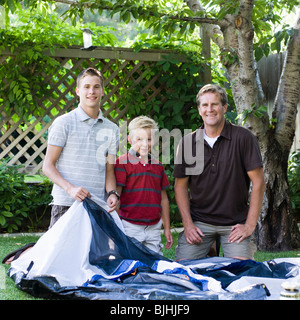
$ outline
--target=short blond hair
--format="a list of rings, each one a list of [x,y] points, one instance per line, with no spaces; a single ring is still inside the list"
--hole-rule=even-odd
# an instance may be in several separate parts
[[[133,131],[136,129],[158,129],[158,124],[152,119],[146,116],[139,116],[135,118],[129,123],[128,129],[129,131],[129,135],[132,135]]]

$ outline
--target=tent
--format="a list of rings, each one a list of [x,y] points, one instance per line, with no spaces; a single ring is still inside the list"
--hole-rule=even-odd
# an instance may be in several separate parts
[[[85,199],[82,203],[76,202],[51,229],[46,232],[31,249],[25,253],[12,263],[8,273],[18,288],[38,297],[98,300],[179,300],[253,300],[270,298],[276,299],[280,298],[281,285],[283,281],[299,281],[300,267],[300,259],[296,258],[282,261],[278,259],[261,263],[251,260],[242,261],[228,258],[218,257],[196,260],[172,261],[158,254],[151,251],[133,238],[128,237],[124,234],[122,224],[116,212],[108,213],[108,208],[105,202],[94,197],[90,199]]]

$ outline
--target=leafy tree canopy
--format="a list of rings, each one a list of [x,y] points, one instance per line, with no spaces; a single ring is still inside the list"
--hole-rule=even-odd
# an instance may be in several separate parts
[[[196,12],[191,10],[185,1],[165,0],[145,0],[141,1],[127,0],[123,1],[119,0],[110,1],[98,0],[62,0],[58,1],[32,0],[17,1],[13,0],[0,0],[0,4],[5,8],[7,25],[5,29],[0,30],[1,42],[0,51],[9,49],[13,53],[18,47],[18,54],[13,58],[8,59],[6,66],[0,66],[0,85],[7,98],[5,102],[6,110],[10,110],[12,105],[15,111],[26,119],[33,113],[38,116],[39,111],[34,104],[32,93],[32,88],[41,94],[45,94],[41,79],[37,76],[29,81],[30,77],[39,66],[46,66],[48,73],[57,66],[57,62],[42,53],[47,49],[53,52],[56,47],[66,47],[72,45],[82,45],[82,27],[89,27],[97,35],[94,39],[94,44],[100,46],[123,46],[122,42],[118,41],[115,28],[103,26],[103,20],[99,20],[102,16],[112,18],[118,17],[121,23],[127,25],[132,21],[139,26],[139,32],[133,45],[136,50],[144,48],[168,48],[193,52],[190,56],[195,63],[199,63],[202,43],[199,38],[200,27],[203,22],[222,26],[228,14],[237,12],[239,8],[239,1],[235,0],[226,1],[220,0],[202,1],[205,10]],[[286,0],[276,1],[256,0],[252,16],[255,35],[254,42],[254,49],[256,60],[273,51],[281,51],[295,31],[288,22],[278,27],[282,23],[284,14],[293,12],[300,0]],[[218,60],[220,53],[217,46],[212,46],[213,72],[218,72],[220,66]],[[221,53],[221,59],[224,65],[236,56],[229,50],[229,54]],[[84,23],[88,12],[95,17],[94,22]],[[10,12],[15,14],[17,24],[9,23]],[[123,38],[127,37],[127,31],[123,33]],[[141,32],[149,29],[153,32]]]
[[[162,38],[167,38],[176,35],[177,39],[182,39],[193,33],[203,22],[219,25],[226,20],[226,15],[231,14],[235,14],[238,12],[240,3],[236,0],[222,1],[224,0],[206,0],[202,1],[204,11],[193,12],[186,3],[190,1],[164,0],[144,0],[140,1],[130,0],[60,0],[56,1],[44,0],[25,0],[21,2],[14,0],[0,0],[0,4],[5,7],[7,17],[9,12],[15,13],[23,7],[32,9],[39,8],[45,17],[49,13],[49,9],[54,10],[56,4],[64,4],[62,17],[70,20],[73,26],[83,19],[86,12],[90,12],[96,16],[102,16],[109,11],[110,18],[118,14],[120,21],[127,24],[133,20],[142,23],[145,29],[152,29],[154,34]],[[296,6],[299,5],[299,0],[282,0],[278,1],[264,0],[256,0],[254,6],[252,17],[252,21],[256,37],[254,46],[256,55],[258,59],[274,50],[280,51],[282,43],[286,44],[293,31],[288,22],[281,24],[285,15],[295,11]],[[281,26],[275,33],[275,26]]]

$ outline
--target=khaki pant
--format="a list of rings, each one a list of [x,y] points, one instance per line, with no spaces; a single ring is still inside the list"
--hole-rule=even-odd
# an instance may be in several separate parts
[[[122,222],[125,232],[126,235],[134,238],[153,251],[162,255],[162,250],[161,252],[162,247],[161,240],[161,234],[162,220],[160,220],[157,224],[153,225],[139,225],[131,223],[123,219],[122,218]]]
[[[185,232],[181,232],[178,238],[178,244],[176,248],[176,260],[189,259],[201,259],[206,257],[211,247],[218,236],[220,236],[221,246],[225,257],[242,257],[248,259],[253,259],[253,244],[250,237],[247,238],[240,243],[235,242],[231,244],[228,240],[229,234],[230,236],[232,226],[215,226],[197,221],[193,223],[200,229],[206,237],[202,237],[202,243],[198,244],[189,244],[186,240],[184,233]]]

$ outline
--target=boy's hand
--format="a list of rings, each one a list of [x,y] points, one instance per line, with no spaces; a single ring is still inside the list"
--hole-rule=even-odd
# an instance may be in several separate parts
[[[164,230],[164,234],[165,236],[167,241],[165,247],[166,249],[170,249],[172,247],[173,243],[173,239],[172,234],[170,230],[170,229],[165,230],[167,229]]]

